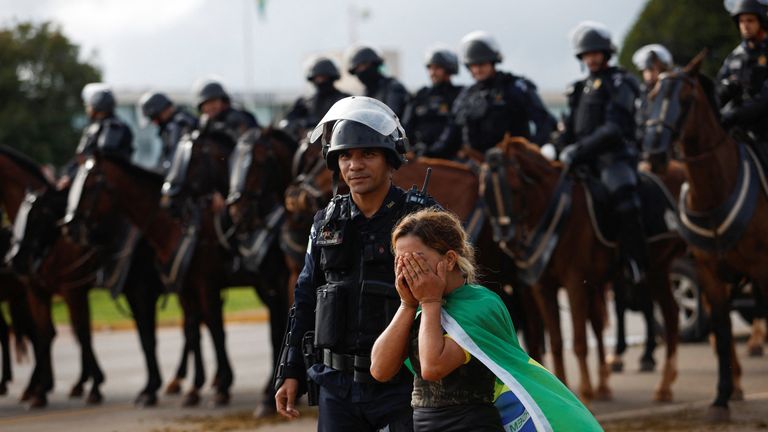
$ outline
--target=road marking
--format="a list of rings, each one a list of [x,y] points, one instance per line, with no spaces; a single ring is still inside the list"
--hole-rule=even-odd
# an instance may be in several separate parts
[[[702,401],[687,402],[648,408],[649,407],[616,412],[613,413],[598,415],[596,417],[598,421],[612,421],[644,417],[661,414],[668,414],[687,409],[699,408],[708,406],[712,403],[711,400],[700,400]],[[761,393],[745,394],[744,401],[768,400],[768,392]]]

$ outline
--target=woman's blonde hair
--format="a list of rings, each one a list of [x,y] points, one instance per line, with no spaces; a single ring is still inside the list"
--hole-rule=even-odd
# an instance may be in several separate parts
[[[458,255],[457,264],[466,279],[467,283],[475,283],[477,278],[477,271],[475,261],[475,249],[470,243],[467,235],[462,226],[461,222],[455,214],[435,208],[428,208],[410,214],[402,218],[395,227],[392,233],[391,243],[393,248],[397,240],[408,235],[416,236],[427,246],[443,255],[452,249]]]

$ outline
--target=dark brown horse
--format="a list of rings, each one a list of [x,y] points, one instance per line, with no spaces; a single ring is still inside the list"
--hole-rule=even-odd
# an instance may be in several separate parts
[[[92,378],[93,385],[88,398],[89,403],[101,402],[102,396],[99,388],[104,378],[93,351],[90,335],[90,324],[87,301],[87,289],[91,272],[84,268],[73,268],[72,263],[80,263],[81,252],[63,246],[40,266],[39,277],[23,279],[24,284],[28,287],[26,296],[34,325],[33,347],[36,361],[31,379],[22,396],[22,401],[28,401],[31,407],[41,407],[47,405],[47,394],[53,387],[53,371],[51,359],[51,347],[55,332],[51,316],[51,299],[55,291],[64,297],[70,310],[73,329],[81,347],[82,373],[70,392],[71,397],[80,397],[83,393],[83,384]],[[36,191],[40,196],[54,189],[35,163],[25,156],[7,147],[1,147],[0,152],[0,182],[2,189],[3,206],[14,220],[28,191]]]
[[[714,333],[719,367],[717,394],[710,411],[710,417],[719,420],[729,417],[728,399],[742,399],[743,393],[740,382],[741,368],[737,358],[731,329],[729,283],[735,281],[741,276],[749,277],[764,294],[768,283],[768,188],[759,163],[751,155],[751,150],[743,143],[738,143],[719,125],[712,82],[698,73],[704,54],[699,54],[690,64],[680,71],[663,75],[649,96],[649,102],[652,110],[646,128],[646,136],[643,146],[654,168],[665,169],[675,141],[675,150],[684,164],[688,183],[680,202],[680,230],[690,245],[698,265],[698,275],[702,289],[711,308],[711,320]]]
[[[541,272],[534,280],[535,284],[532,288],[550,335],[554,372],[561,380],[566,381],[562,351],[563,345],[560,327],[560,314],[557,298],[558,287],[565,287],[568,295],[574,334],[574,350],[578,360],[580,374],[579,395],[586,402],[594,398],[605,399],[612,397],[608,382],[610,371],[606,361],[602,334],[606,324],[605,295],[606,285],[612,281],[616,250],[602,243],[590,220],[588,196],[584,187],[561,182],[562,170],[559,163],[551,163],[543,157],[535,146],[522,139],[507,137],[493,152],[494,164],[484,166],[484,181],[485,195],[491,206],[495,224],[505,227],[512,234],[502,246],[515,260],[515,265],[522,270],[528,270],[543,262]],[[667,330],[666,339],[667,352],[661,380],[654,395],[657,400],[671,400],[672,394],[671,385],[677,374],[676,362],[678,310],[670,289],[667,275],[671,261],[685,249],[680,239],[668,238],[650,244],[652,262],[649,266],[648,285],[652,298],[661,308]],[[597,390],[593,389],[587,364],[587,323],[589,319],[597,340],[599,376]],[[551,226],[548,221],[543,230],[538,229],[552,209]],[[535,233],[542,233],[541,242],[530,243]],[[562,198],[558,191],[572,190],[570,198]],[[544,254],[551,254],[548,261],[538,260]]]

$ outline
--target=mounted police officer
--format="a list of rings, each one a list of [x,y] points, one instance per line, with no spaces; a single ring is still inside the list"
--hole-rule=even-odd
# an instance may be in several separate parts
[[[333,104],[349,95],[337,89],[334,84],[340,77],[340,73],[336,65],[331,59],[324,57],[315,57],[308,62],[306,70],[306,79],[315,87],[315,93],[308,97],[300,97],[286,115],[280,123],[280,127],[293,135],[296,140],[303,138],[303,134],[312,129],[327,112]]]
[[[347,59],[348,72],[356,76],[361,83],[365,86],[365,96],[380,100],[386,104],[400,119],[403,116],[409,97],[407,90],[399,81],[392,77],[384,76],[380,69],[384,63],[384,59],[374,48],[366,46],[358,46],[351,49],[348,54]]]
[[[768,150],[761,148],[768,144],[768,72],[768,5],[758,0],[738,0],[729,11],[741,34],[742,41],[725,60],[717,76],[719,96],[723,126],[727,128],[738,127],[752,135],[752,139],[762,144],[755,146],[759,152],[768,154]]]
[[[632,61],[636,68],[641,72],[643,80],[636,118],[637,118],[638,136],[637,143],[642,142],[642,137],[645,129],[644,127],[648,114],[648,94],[656,85],[659,75],[666,72],[671,71],[674,67],[673,57],[667,48],[659,44],[650,44],[642,47],[633,54]]]
[[[246,111],[237,109],[232,107],[230,95],[227,93],[222,84],[216,81],[208,81],[202,83],[199,87],[196,93],[197,99],[197,107],[201,114],[200,119],[200,130],[203,132],[218,131],[229,135],[232,139],[233,146],[244,132],[252,128],[260,127],[255,117]]]
[[[119,157],[130,161],[134,152],[133,141],[133,134],[129,126],[115,115],[116,101],[111,89],[105,83],[89,83],[82,89],[82,97],[89,123],[84,130],[76,150],[75,160],[67,166],[65,174],[59,181],[59,188],[65,188],[69,185],[77,170],[78,164],[98,150],[102,153]]]
[[[394,285],[394,261],[390,241],[391,230],[404,214],[435,203],[419,193],[407,192],[391,184],[392,173],[404,163],[405,133],[393,111],[373,98],[352,96],[337,102],[320,122],[310,138],[313,143],[321,136],[326,163],[336,179],[340,176],[350,188],[350,195],[335,195],[327,207],[316,214],[312,228],[304,267],[295,286],[295,302],[291,310],[286,341],[276,379],[278,412],[289,418],[298,417],[295,400],[308,386],[310,404],[317,395],[319,407],[318,431],[412,431],[411,393],[413,377],[406,371],[386,383],[377,383],[369,373],[372,344],[392,318],[400,304]],[[311,391],[319,385],[319,395]]]
[[[430,157],[449,158],[454,155],[449,152],[432,147],[439,139],[452,117],[452,108],[455,100],[464,87],[452,84],[451,76],[458,73],[458,59],[455,53],[447,49],[436,48],[428,51],[426,57],[426,65],[432,85],[421,88],[412,99],[407,107],[403,122],[407,133],[417,154],[423,154]]]
[[[573,84],[568,91],[569,114],[565,121],[565,129],[558,142],[561,149],[560,160],[570,167],[582,166],[596,174],[607,189],[620,225],[619,241],[628,279],[636,284],[644,280],[648,259],[643,227],[640,214],[640,199],[638,195],[637,150],[635,143],[635,104],[639,91],[639,85],[632,76],[622,69],[609,65],[609,61],[615,50],[608,31],[599,23],[583,22],[573,31],[572,40],[575,55],[588,68],[588,77]]]
[[[143,115],[153,123],[159,127],[159,135],[162,142],[161,156],[159,162],[159,170],[166,175],[172,163],[174,153],[178,142],[182,136],[190,133],[197,128],[198,123],[196,118],[185,110],[175,105],[164,93],[156,92],[148,92],[141,97],[139,102]]]
[[[502,56],[498,45],[491,35],[482,31],[468,33],[461,41],[461,53],[464,62],[476,83],[463,90],[456,100],[453,109],[456,124],[445,131],[440,144],[447,151],[458,150],[462,143],[472,149],[483,154],[502,140],[506,134],[523,137],[540,144],[548,141],[550,134],[556,126],[556,120],[546,109],[539,96],[535,85],[528,79],[495,69],[496,65],[502,61]],[[535,124],[535,131],[531,132],[530,123]]]

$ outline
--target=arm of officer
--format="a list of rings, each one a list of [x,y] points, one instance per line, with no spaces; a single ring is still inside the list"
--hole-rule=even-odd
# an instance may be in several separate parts
[[[390,86],[389,90],[387,93],[385,102],[399,118],[403,117],[406,106],[409,100],[409,94],[403,85],[398,82],[393,82]]]
[[[556,128],[557,122],[554,116],[548,111],[540,97],[534,84],[526,80],[527,89],[524,93],[527,100],[525,106],[529,119],[535,124],[535,134],[531,137],[533,142],[538,145],[542,145],[550,141],[550,136],[552,132]]]
[[[587,136],[580,140],[579,144],[580,148],[579,152],[591,156],[600,154],[622,143],[624,137],[632,138],[634,134],[634,120],[635,100],[637,96],[637,88],[625,77],[616,87],[613,91],[612,98],[606,109],[606,116],[605,123]]]
[[[733,75],[729,66],[731,57],[729,56],[725,61],[718,73],[716,81],[717,85],[717,95],[719,107],[721,108],[725,106],[730,102],[735,99],[740,90],[738,83],[732,76]]]
[[[301,344],[305,333],[312,330],[314,326],[314,311],[316,300],[315,288],[318,282],[319,258],[319,251],[315,243],[316,234],[314,224],[310,236],[304,266],[295,286],[293,311],[294,317],[289,322],[287,344],[283,349],[288,351],[285,356],[281,355],[284,360],[279,366],[277,380],[283,380],[275,395],[276,405],[278,413],[288,418],[295,418],[299,416],[299,412],[295,407],[296,399],[303,393],[302,388],[306,388],[306,368],[304,362]]]
[[[763,85],[761,91],[757,96],[750,100],[745,102],[740,106],[724,110],[722,121],[724,126],[729,126],[740,123],[745,123],[749,124],[757,121],[764,120],[768,115],[768,79]]]

